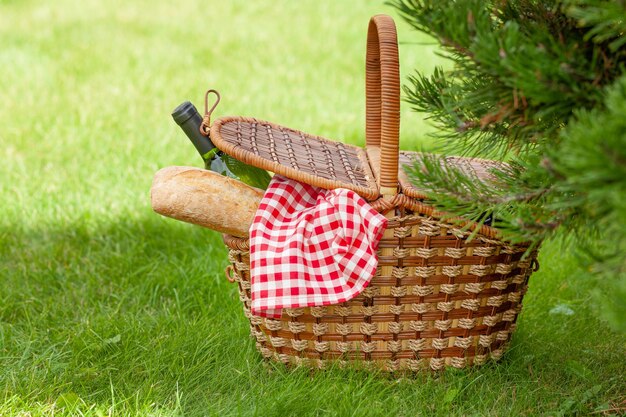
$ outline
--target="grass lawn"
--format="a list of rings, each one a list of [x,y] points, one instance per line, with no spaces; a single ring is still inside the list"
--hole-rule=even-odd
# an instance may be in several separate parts
[[[200,105],[206,88],[217,88],[223,96],[217,115],[237,114],[254,116],[355,144],[364,142],[364,52],[368,19],[372,14],[394,12],[379,1],[284,0],[175,2],[74,0],[0,0],[0,236],[0,416],[181,416],[224,415],[288,416],[315,415],[357,416],[470,415],[610,415],[626,409],[626,339],[610,332],[590,302],[591,281],[583,279],[574,255],[553,242],[545,245],[540,257],[542,269],[533,276],[511,347],[499,364],[468,370],[398,378],[343,369],[314,373],[264,363],[254,349],[234,286],[223,277],[227,254],[217,233],[157,216],[149,207],[149,189],[154,171],[169,165],[200,165],[200,158],[170,117],[170,110],[187,98]],[[439,61],[432,46],[398,20],[403,78],[416,68],[429,72]],[[401,145],[407,150],[432,146],[426,123],[404,106]]]

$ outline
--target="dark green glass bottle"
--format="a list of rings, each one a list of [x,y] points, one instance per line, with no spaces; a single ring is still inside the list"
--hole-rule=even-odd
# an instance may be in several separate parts
[[[204,136],[200,131],[200,126],[202,122],[202,118],[194,105],[191,102],[187,101],[177,107],[172,113],[172,117],[185,133],[200,154],[205,163],[205,168],[231,178],[237,179],[251,186],[261,189],[266,189],[270,182],[271,178],[267,171],[246,164],[220,151],[211,141],[209,136]]]

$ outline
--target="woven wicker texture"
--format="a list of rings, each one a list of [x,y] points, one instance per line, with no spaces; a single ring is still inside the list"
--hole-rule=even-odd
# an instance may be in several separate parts
[[[368,29],[366,57],[366,146],[380,148],[380,159],[375,169],[379,175],[379,182],[383,195],[395,195],[397,188],[400,116],[400,86],[399,63],[395,22],[388,16],[381,15],[373,17],[370,21]]]
[[[506,164],[501,162],[476,158],[467,158],[452,156],[448,156],[444,158],[448,164],[460,169],[467,175],[473,177],[477,180],[487,183],[492,182],[494,178],[490,171],[495,168],[500,168]],[[417,187],[410,181],[405,168],[411,168],[416,165],[420,166],[420,158],[421,153],[415,152],[401,151],[399,158],[400,168],[398,176],[402,192],[404,195],[418,199],[423,199],[428,198],[424,190]]]
[[[375,16],[369,22],[366,65],[366,146],[364,150],[253,119],[235,117],[218,119],[211,128],[212,137],[218,147],[241,160],[303,182],[327,188],[349,188],[364,196],[377,211],[385,214],[389,221],[378,251],[379,266],[370,285],[356,298],[340,305],[285,310],[280,320],[265,319],[250,314],[249,240],[224,235],[231,263],[226,276],[238,285],[241,300],[259,351],[265,356],[285,363],[323,368],[330,360],[341,364],[357,360],[362,364],[392,371],[431,369],[438,370],[448,366],[460,368],[484,363],[490,358],[499,359],[511,335],[537,254],[533,252],[524,257],[527,246],[510,244],[501,240],[497,229],[482,225],[470,242],[468,236],[475,226],[461,219],[442,221],[442,214],[422,201],[423,193],[411,184],[400,166],[412,165],[418,154],[410,152],[399,152],[399,79],[396,30],[393,21],[389,16]],[[483,181],[489,180],[489,168],[498,163],[488,161],[451,157],[449,161]]]
[[[211,137],[218,148],[244,162],[296,180],[327,189],[338,188],[350,189],[367,199],[374,199],[380,195],[364,149],[309,134],[253,118],[237,117],[225,117],[215,121],[211,128]]]
[[[379,267],[375,277],[359,297],[340,305],[285,310],[282,320],[266,319],[250,315],[250,276],[247,240],[225,236],[232,265],[228,272],[230,279],[237,282],[246,317],[250,320],[251,332],[263,356],[291,364],[305,365],[323,368],[328,360],[348,361],[358,359],[367,364],[391,371],[430,368],[436,370],[449,366],[460,368],[500,357],[515,325],[535,254],[522,260],[525,248],[481,237],[470,242],[466,240],[467,233],[436,220],[401,209],[399,215],[390,219],[388,230],[391,236],[381,239],[379,251]]]

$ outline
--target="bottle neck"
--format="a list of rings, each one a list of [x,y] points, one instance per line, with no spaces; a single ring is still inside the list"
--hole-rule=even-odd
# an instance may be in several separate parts
[[[211,141],[209,137],[202,134],[199,129],[202,122],[202,118],[193,104],[187,101],[183,103],[173,111],[172,117],[185,133],[199,153],[204,158],[205,154],[216,148],[215,146]]]

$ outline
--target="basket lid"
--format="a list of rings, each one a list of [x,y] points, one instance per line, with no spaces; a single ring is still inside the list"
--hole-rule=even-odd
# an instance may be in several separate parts
[[[443,157],[447,163],[460,169],[464,174],[484,183],[493,182],[495,178],[491,171],[493,169],[500,169],[508,165],[503,162],[496,161],[477,158],[472,158],[453,156]],[[421,156],[426,154],[418,152],[400,151],[399,160],[400,167],[398,175],[400,186],[403,194],[409,197],[420,199],[427,199],[426,190],[415,186],[410,180],[406,170],[417,165],[419,168],[421,161]]]
[[[235,116],[220,118],[213,122],[210,133],[212,142],[221,150],[243,162],[284,176],[308,184],[328,189],[343,188],[352,190],[368,200],[375,200],[379,195],[379,189],[369,164],[366,153],[362,148],[346,144],[253,118]]]
[[[369,159],[366,150],[253,118],[239,117],[227,117],[216,120],[210,128],[211,139],[218,148],[245,163],[280,174],[295,180],[324,188],[344,188],[352,190],[368,200],[374,200],[381,196],[392,197],[397,194],[400,104],[400,90],[398,49],[395,23],[391,17],[384,15],[376,15],[369,21],[366,54],[366,149],[375,150],[376,160]]]

